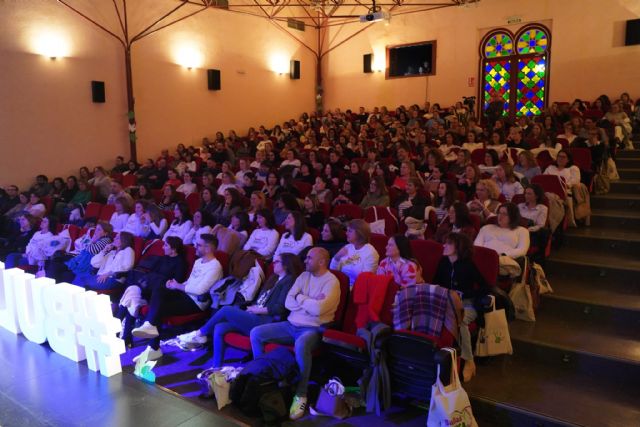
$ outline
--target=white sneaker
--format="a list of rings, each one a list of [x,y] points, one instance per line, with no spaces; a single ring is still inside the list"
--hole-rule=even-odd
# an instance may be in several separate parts
[[[145,321],[142,326],[133,329],[131,334],[135,337],[140,338],[147,338],[145,339],[155,338],[159,336],[159,332],[156,326],[152,325],[147,321]]]
[[[199,330],[196,330],[191,332],[177,336],[178,340],[183,344],[187,346],[199,346],[203,345],[207,343],[208,339],[206,335],[200,335]]]
[[[292,420],[296,420],[304,416],[306,411],[307,405],[307,397],[300,397],[296,395],[293,400],[292,404],[290,408],[290,413],[289,418]]]
[[[147,346],[148,353],[148,357],[147,360],[150,361],[154,361],[160,359],[163,355],[162,351],[160,348],[157,350],[152,349],[150,346]],[[142,353],[141,354],[133,358],[133,362],[135,363],[139,360]]]

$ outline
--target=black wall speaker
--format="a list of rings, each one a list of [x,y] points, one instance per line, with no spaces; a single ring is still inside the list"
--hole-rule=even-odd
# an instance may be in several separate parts
[[[632,20],[628,20],[626,23],[626,28],[625,45],[629,46],[630,45],[636,45],[640,44],[640,19],[636,19]]]
[[[94,103],[105,103],[106,98],[105,97],[105,83],[102,81],[91,81],[92,101]]]
[[[290,78],[293,79],[300,79],[300,61],[296,60],[291,60],[290,63]]]
[[[366,73],[372,73],[372,59],[373,55],[371,54],[364,54],[363,57],[363,72]]]
[[[220,90],[221,88],[221,75],[220,70],[214,69],[208,69],[207,74],[208,90],[213,90],[211,91]]]

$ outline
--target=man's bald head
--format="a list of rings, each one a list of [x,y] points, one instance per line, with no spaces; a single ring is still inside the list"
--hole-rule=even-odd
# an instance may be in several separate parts
[[[310,249],[305,260],[306,270],[311,273],[315,275],[321,275],[325,273],[328,268],[330,257],[329,252],[323,248],[317,247]]]

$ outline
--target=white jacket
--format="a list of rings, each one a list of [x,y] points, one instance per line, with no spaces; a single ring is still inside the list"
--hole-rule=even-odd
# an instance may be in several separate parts
[[[192,227],[192,220],[187,220],[181,224],[173,223],[171,225],[164,235],[163,240],[166,241],[167,237],[174,236],[179,238],[184,241],[186,236]]]
[[[245,250],[253,250],[257,252],[265,258],[271,258],[278,244],[279,238],[280,237],[278,231],[274,229],[264,229],[256,228],[251,234],[249,238],[242,248]]]
[[[116,212],[114,212],[110,219],[110,223],[112,226],[114,232],[118,233],[122,231],[126,231],[125,229],[128,223],[130,215],[126,213],[119,214]]]
[[[112,250],[107,253],[103,250],[91,258],[91,264],[94,268],[98,268],[97,275],[113,275],[117,273],[130,271],[133,268],[135,260],[135,254],[133,248],[128,247],[118,251]]]
[[[334,256],[330,264],[331,269],[339,270],[348,276],[351,285],[353,285],[358,275],[362,272],[369,272],[376,273],[378,267],[379,255],[375,248],[371,244],[367,243],[361,248],[358,251],[353,244],[346,245],[347,254],[338,261]]]
[[[46,250],[47,246],[50,245],[54,237],[54,235],[50,232],[43,233],[42,231],[37,231],[32,237],[27,246],[25,252],[29,265],[36,265],[40,261],[44,261],[47,259]]]
[[[195,244],[202,234],[211,234],[211,226],[206,225],[197,229],[193,225],[186,234],[183,239],[184,245]]]

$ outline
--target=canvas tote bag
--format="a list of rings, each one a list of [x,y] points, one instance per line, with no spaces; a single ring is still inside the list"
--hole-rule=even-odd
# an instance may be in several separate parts
[[[456,350],[451,348],[444,348],[443,350],[450,352],[452,357],[452,362],[450,380],[450,384],[445,387],[440,380],[440,365],[438,365],[436,381],[432,388],[431,398],[427,422],[427,427],[479,427],[473,415],[469,398],[466,392],[463,388],[460,383],[457,367],[457,359]]]
[[[476,346],[476,356],[483,357],[504,354],[512,354],[513,352],[508,326],[505,310],[503,309],[495,310],[495,297],[491,296],[491,307],[492,311],[484,313],[485,327],[480,329]]]

